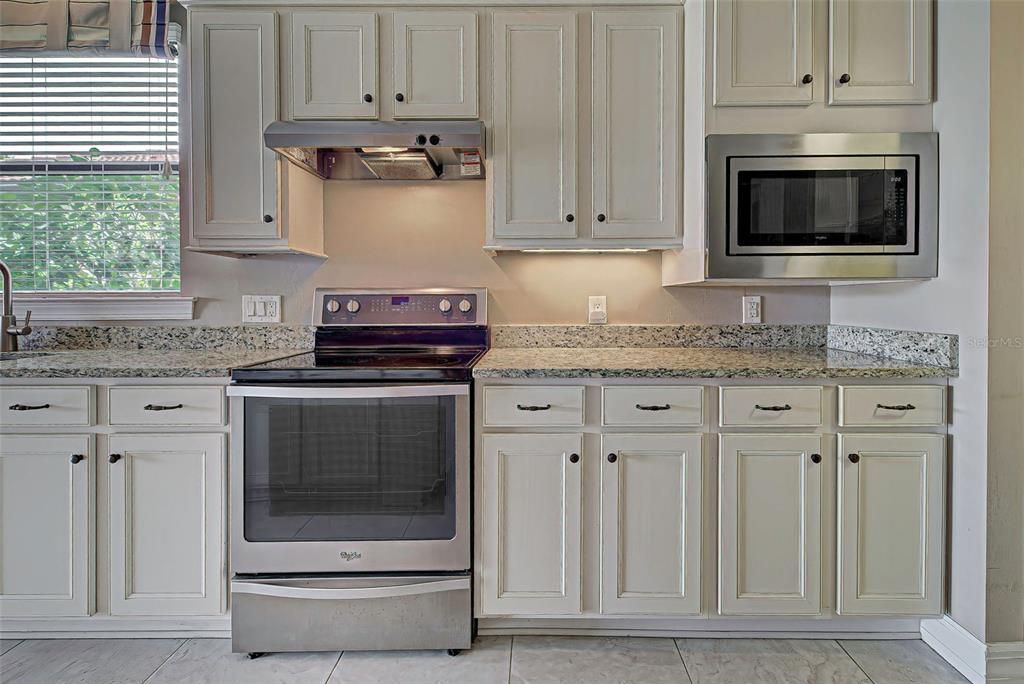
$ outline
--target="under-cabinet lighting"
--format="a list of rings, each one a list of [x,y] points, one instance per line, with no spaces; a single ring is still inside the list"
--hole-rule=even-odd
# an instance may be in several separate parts
[[[515,250],[525,253],[621,253],[642,253],[650,251],[648,248],[524,248],[524,249]]]

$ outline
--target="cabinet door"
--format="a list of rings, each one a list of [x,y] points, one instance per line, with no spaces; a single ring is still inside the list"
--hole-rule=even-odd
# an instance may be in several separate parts
[[[850,434],[840,436],[838,524],[838,613],[846,615],[940,615],[942,611],[942,575],[943,559],[945,439],[942,435],[876,435]]]
[[[601,551],[601,612],[608,614],[697,614],[700,610],[701,512],[701,435],[660,434],[656,435],[605,435],[602,440]]]
[[[141,435],[112,435],[108,444],[117,461],[108,464],[110,531],[110,609],[112,615],[205,615],[222,613],[223,589],[226,580],[224,564],[224,529],[226,522],[224,503],[225,437],[220,434],[149,434]]]
[[[831,104],[904,104],[927,103],[931,101],[932,62],[932,0],[830,0],[830,28],[829,41],[831,72],[829,99]]]
[[[493,19],[494,103],[493,123],[494,215],[494,235],[499,238],[571,238],[576,236],[577,131],[576,72],[576,17],[573,12],[496,12]]]
[[[91,585],[92,507],[91,503],[93,458],[91,435],[55,435],[39,436],[5,435],[0,440],[0,614],[6,617],[87,616],[91,611]]]
[[[739,105],[809,105],[813,100],[812,74],[812,14],[813,0],[715,0],[714,39],[714,104],[718,106]]]
[[[198,12],[190,12],[191,99],[191,196],[193,208],[192,235],[196,238],[242,239],[279,237],[276,154],[264,145],[263,134],[266,127],[277,118],[276,14],[271,11]]]
[[[291,110],[294,119],[375,119],[378,115],[378,87],[377,15],[372,12],[353,12],[317,11],[292,13],[291,50]]]
[[[821,481],[822,477],[821,439],[819,435],[730,435],[721,435],[719,498],[719,613],[733,615],[771,614],[784,615],[820,614]]]
[[[476,118],[478,114],[478,83],[477,16],[475,12],[427,11],[421,12],[396,12],[394,22],[394,78],[395,118]]]
[[[678,14],[671,11],[636,11],[632,12],[594,12],[593,19],[593,233],[595,238],[672,238],[677,235],[679,151],[679,67]]]
[[[482,613],[490,615],[535,614],[577,614],[581,611],[580,576],[580,515],[582,438],[580,434],[516,435],[485,435],[482,440],[482,567],[478,569],[481,585]]]

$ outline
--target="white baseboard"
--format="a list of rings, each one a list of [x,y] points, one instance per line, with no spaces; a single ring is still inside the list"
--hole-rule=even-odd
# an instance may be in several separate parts
[[[947,615],[940,619],[921,621],[921,638],[934,650],[969,680],[973,684],[1024,684],[1024,642],[993,643],[986,644],[969,632]]]
[[[93,638],[230,638],[230,616],[174,617],[123,617],[103,615],[95,615],[88,617],[26,618],[0,619],[0,638],[9,639]]]

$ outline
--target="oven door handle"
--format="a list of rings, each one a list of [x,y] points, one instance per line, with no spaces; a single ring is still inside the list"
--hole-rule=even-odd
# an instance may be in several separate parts
[[[343,387],[228,385],[226,392],[227,396],[271,398],[328,399],[394,398],[401,397],[469,396],[469,384],[447,384],[445,385],[405,385],[383,386],[379,385]]]
[[[470,589],[470,578],[455,578],[446,580],[378,587],[329,588],[302,586],[297,586],[285,583],[232,581],[231,586],[232,593],[240,593],[282,598],[327,600],[342,600],[388,598],[448,591]]]

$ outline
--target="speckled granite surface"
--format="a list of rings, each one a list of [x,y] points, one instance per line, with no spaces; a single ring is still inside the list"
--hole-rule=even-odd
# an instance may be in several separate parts
[[[303,351],[299,350],[178,350],[78,350],[28,354],[13,360],[0,360],[0,378],[117,378],[124,377],[147,378],[164,378],[227,377],[233,368],[271,360]]]
[[[956,376],[956,369],[877,357],[852,352],[820,348],[784,349],[695,348],[691,347],[664,348],[492,348],[474,368],[474,377],[481,378],[808,378],[912,378]]]
[[[213,350],[234,349],[253,350],[308,349],[313,347],[314,326],[266,325],[231,326],[36,326],[32,333],[20,341],[22,350],[99,350],[122,349],[173,350]]]
[[[537,347],[553,348],[558,347],[608,348],[615,347],[734,347],[751,348],[786,347],[826,347],[826,325],[616,325],[491,325],[492,346],[516,348]]]
[[[826,347],[938,366],[958,367],[958,339],[956,335],[851,326],[828,325]]]

